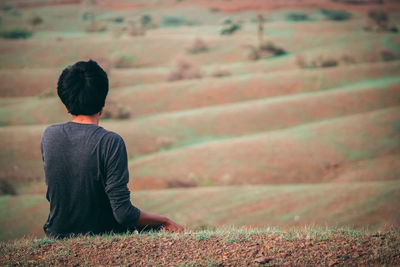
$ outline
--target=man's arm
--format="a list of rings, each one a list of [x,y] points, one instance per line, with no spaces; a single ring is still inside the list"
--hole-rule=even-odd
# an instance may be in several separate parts
[[[131,204],[130,197],[130,192],[127,186],[129,179],[129,175],[127,163],[127,156],[125,144],[120,136],[116,135],[109,139],[108,149],[106,149],[106,174],[105,191],[110,201],[114,216],[118,223],[130,227],[137,225],[138,226],[155,226],[162,225],[165,231],[182,231],[183,227],[177,224],[165,216],[148,213],[140,210]]]

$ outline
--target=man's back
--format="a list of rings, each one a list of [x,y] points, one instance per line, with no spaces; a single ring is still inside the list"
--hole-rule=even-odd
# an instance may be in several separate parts
[[[50,214],[44,226],[44,230],[49,237],[61,237],[79,234],[113,232],[135,229],[141,230],[152,228],[158,231],[162,228],[167,231],[183,231],[182,227],[165,216],[144,212],[133,206],[130,200],[130,192],[127,186],[129,179],[126,148],[122,138],[118,134],[108,131],[98,126],[108,92],[108,76],[96,62],[91,61],[80,61],[64,69],[59,77],[57,85],[57,93],[60,99],[72,117],[73,121],[48,127],[43,134],[41,147],[46,181],[48,188],[46,196],[50,204]]]
[[[126,225],[133,225],[139,217],[140,211],[131,205],[129,198],[129,191],[126,185],[129,178],[127,167],[127,157],[124,142],[120,136],[93,124],[84,124],[73,122],[69,122],[61,124],[54,125],[47,128],[43,134],[41,145],[46,181],[48,188],[46,197],[50,202],[50,213],[44,228],[47,235],[63,237],[72,234],[81,234],[90,233],[97,234],[111,231],[118,232],[126,230]],[[119,211],[123,211],[129,217],[119,218]],[[120,219],[118,223],[115,218]]]

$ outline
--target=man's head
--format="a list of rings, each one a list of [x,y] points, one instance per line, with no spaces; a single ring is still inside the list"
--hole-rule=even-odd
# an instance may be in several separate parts
[[[107,75],[104,71],[95,61],[89,60],[88,62],[82,61],[78,62],[71,66],[65,68],[59,78],[57,87],[58,95],[68,110],[73,115],[93,115],[101,111],[105,104],[105,100],[108,92],[108,79]]]

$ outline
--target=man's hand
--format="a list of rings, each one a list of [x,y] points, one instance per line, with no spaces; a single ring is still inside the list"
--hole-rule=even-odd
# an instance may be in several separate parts
[[[166,218],[166,222],[163,225],[163,229],[168,232],[181,232],[185,229],[183,227],[174,222],[168,218]]]
[[[147,212],[141,211],[140,216],[137,222],[137,225],[142,226],[157,226],[162,225],[164,230],[167,231],[176,232],[180,232],[184,230],[184,228],[166,217],[161,215],[153,214]]]

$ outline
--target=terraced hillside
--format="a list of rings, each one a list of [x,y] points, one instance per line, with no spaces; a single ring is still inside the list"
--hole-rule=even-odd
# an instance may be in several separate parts
[[[121,135],[127,146],[131,178],[132,202],[151,212],[163,213],[192,228],[211,228],[223,225],[293,227],[311,225],[378,229],[400,228],[400,35],[393,29],[400,26],[400,5],[395,1],[387,1],[381,6],[371,1],[357,6],[341,1],[294,1],[284,6],[274,1],[254,1],[245,5],[239,1],[97,1],[97,6],[78,1],[65,5],[49,1],[3,1],[1,5],[0,76],[0,239],[10,239],[29,234],[41,236],[48,209],[40,149],[41,134],[47,125],[71,119],[56,95],[57,78],[63,68],[80,60],[96,59],[109,74],[110,92],[100,125]],[[369,10],[381,10],[389,17],[391,30],[385,29],[366,30]],[[33,32],[28,39],[8,39],[6,32],[15,33],[17,27]],[[257,16],[260,12],[265,17],[263,43],[258,43]],[[234,25],[241,28],[230,35],[222,35],[221,30]],[[143,29],[138,26],[146,14],[152,22]],[[350,17],[339,21],[325,14],[333,14]],[[40,17],[43,21],[32,26],[32,17]],[[85,17],[89,13],[95,16],[93,24]],[[279,55],[275,53],[277,48],[285,50]]]

